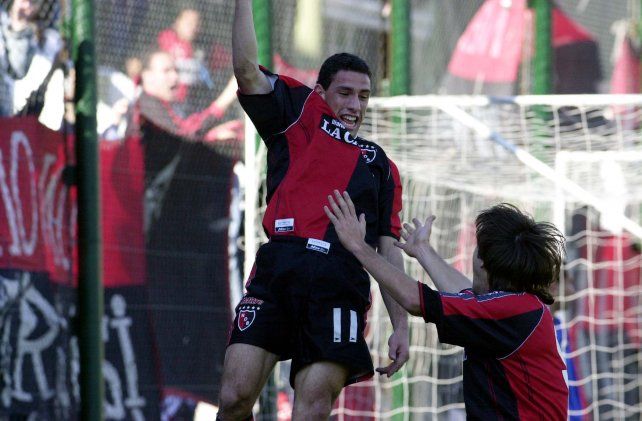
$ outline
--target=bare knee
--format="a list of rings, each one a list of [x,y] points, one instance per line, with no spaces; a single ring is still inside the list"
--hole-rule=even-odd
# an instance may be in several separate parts
[[[252,409],[256,399],[252,391],[246,390],[238,385],[226,385],[224,384],[221,389],[219,401],[219,419],[223,421],[232,421],[248,419],[252,413]]]
[[[233,344],[228,347],[225,358],[221,389],[219,399],[219,410],[218,419],[225,421],[236,421],[248,419],[252,414],[252,409],[255,402],[272,369],[278,360],[278,356],[255,346],[243,344]]]
[[[293,421],[308,420],[306,421],[319,420],[326,420],[329,418],[334,400],[331,396],[326,394],[327,395],[307,396],[303,399],[298,395],[295,401],[293,416]]]

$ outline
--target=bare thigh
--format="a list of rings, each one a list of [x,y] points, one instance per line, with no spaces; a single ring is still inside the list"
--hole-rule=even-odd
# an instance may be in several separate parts
[[[278,361],[278,356],[263,349],[252,345],[237,343],[229,346],[226,351],[222,379],[222,400],[228,396],[235,396],[248,399],[256,400],[273,368]]]
[[[295,378],[295,397],[293,413],[293,421],[304,420],[328,419],[333,404],[344,386],[348,376],[348,369],[340,364],[327,361],[321,361],[309,365],[301,369],[297,374]]]

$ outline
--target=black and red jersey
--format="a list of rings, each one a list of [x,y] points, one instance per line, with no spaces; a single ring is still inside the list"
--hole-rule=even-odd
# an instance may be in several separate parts
[[[332,243],[338,242],[338,237],[322,207],[328,204],[327,196],[336,190],[348,192],[354,203],[358,214],[364,213],[367,219],[366,240],[369,244],[376,244],[379,236],[390,236],[398,239],[400,231],[401,187],[398,170],[380,146],[359,137],[353,137],[320,95],[308,87],[289,77],[273,75],[264,71],[273,83],[273,91],[263,95],[239,95],[240,102],[267,146],[267,196],[268,204],[263,221],[263,226],[268,236],[291,236],[316,239]]]
[[[435,323],[441,342],[465,347],[465,356],[463,373],[464,397],[468,419],[493,420],[567,420],[568,390],[566,380],[566,367],[558,351],[552,314],[548,308],[537,296],[527,293],[510,293],[498,291],[476,296],[470,289],[457,294],[440,293],[419,282],[422,313],[425,321]]]

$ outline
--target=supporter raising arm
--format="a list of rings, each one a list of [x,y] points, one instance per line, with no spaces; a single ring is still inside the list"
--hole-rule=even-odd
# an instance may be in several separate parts
[[[148,54],[143,62],[142,79],[142,92],[140,98],[140,112],[143,120],[148,122],[171,133],[190,138],[205,140],[216,140],[212,133],[226,133],[223,129],[227,123],[220,124],[226,109],[235,101],[237,85],[235,79],[231,78],[219,96],[205,109],[187,116],[182,115],[175,103],[178,86],[178,75],[174,60],[169,53],[162,51],[155,51]]]

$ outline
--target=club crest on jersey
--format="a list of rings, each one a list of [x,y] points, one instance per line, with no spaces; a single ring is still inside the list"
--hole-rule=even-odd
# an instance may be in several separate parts
[[[238,315],[238,319],[237,323],[240,330],[243,331],[249,328],[252,324],[256,317],[256,311],[252,309],[245,308],[240,310]]]
[[[365,145],[360,145],[362,155],[368,164],[372,163],[375,160],[376,156],[376,150],[373,146]]]
[[[354,145],[358,145],[358,143],[354,137],[350,133],[342,122],[325,114],[322,115],[320,127],[322,130],[335,139],[341,141]]]

